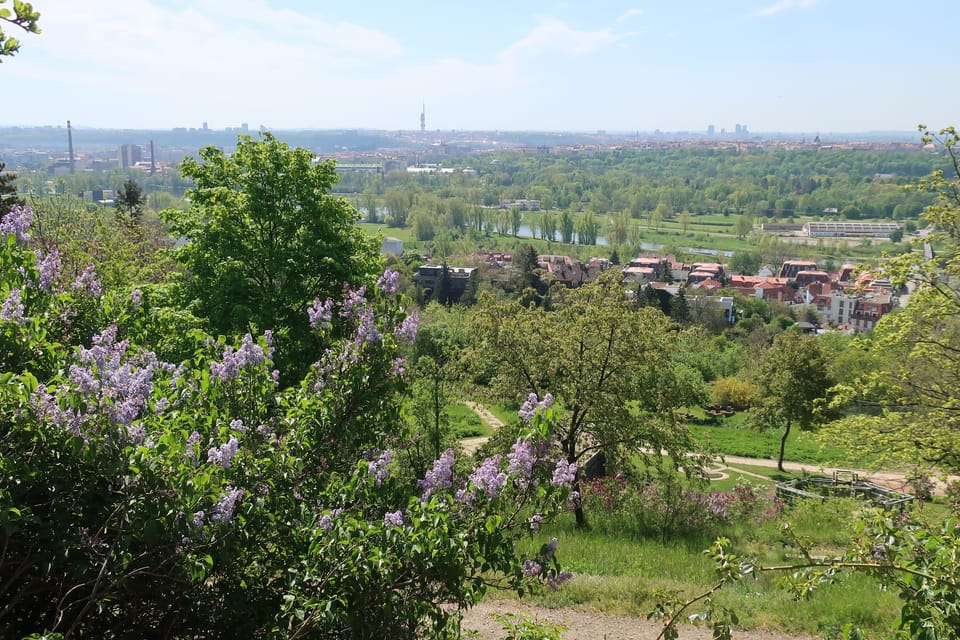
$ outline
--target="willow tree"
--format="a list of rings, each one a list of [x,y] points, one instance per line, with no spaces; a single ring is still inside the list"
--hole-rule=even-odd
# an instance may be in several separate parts
[[[621,285],[619,272],[609,271],[593,283],[574,289],[554,287],[547,307],[524,306],[517,301],[495,302],[486,297],[476,315],[473,336],[478,365],[493,371],[492,385],[503,394],[553,395],[559,408],[555,442],[565,460],[582,466],[593,453],[603,450],[608,460],[626,463],[637,454],[649,455],[652,462],[661,462],[663,453],[677,460],[693,447],[689,433],[674,417],[678,397],[671,357],[671,336],[676,327],[657,309],[644,308],[634,311]],[[587,524],[582,507],[576,510],[578,526]],[[695,472],[696,464],[684,460],[686,470]]]

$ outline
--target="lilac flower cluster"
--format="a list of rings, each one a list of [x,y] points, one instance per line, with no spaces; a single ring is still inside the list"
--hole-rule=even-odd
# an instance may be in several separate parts
[[[507,475],[518,475],[522,478],[529,478],[532,474],[533,468],[536,461],[535,449],[531,441],[520,438],[519,437],[512,446],[507,458],[508,460]]]
[[[409,313],[395,330],[395,334],[398,340],[408,345],[412,345],[416,338],[419,321],[419,313],[414,309]]]
[[[328,531],[332,529],[334,520],[342,514],[343,510],[340,508],[336,508],[331,511],[331,513],[323,515],[319,520],[318,523],[319,528]]]
[[[457,501],[471,505],[477,491],[481,491],[489,499],[495,499],[500,495],[506,484],[508,478],[507,474],[500,469],[503,456],[497,455],[487,458],[470,474],[468,487],[472,486],[472,490],[466,487],[457,492]]]
[[[247,431],[247,429],[242,420],[243,419],[235,419],[230,422],[230,429],[243,433]]]
[[[536,559],[528,559],[523,562],[522,569],[524,576],[529,577],[535,577],[541,575],[544,566],[548,563],[555,553],[558,544],[558,540],[555,536],[547,544],[543,546],[540,553]],[[556,577],[553,576],[551,571],[550,579],[556,582]]]
[[[442,489],[449,489],[452,485],[452,480],[454,457],[454,452],[452,448],[448,448],[434,463],[432,470],[427,471],[423,479],[418,481],[418,487],[423,490],[421,500],[426,501],[435,490]]]
[[[349,287],[345,287],[344,294],[344,299],[341,305],[341,309],[339,313],[340,317],[347,318],[355,317],[358,309],[366,305],[366,301],[365,297],[366,289],[364,285],[355,290],[349,289]]]
[[[561,585],[573,578],[573,574],[567,570],[556,575],[551,574],[546,581],[552,590],[556,591],[560,585]]]
[[[128,357],[129,341],[125,340],[116,342],[117,326],[111,325],[100,334],[93,337],[91,349],[79,347],[77,352],[79,364],[72,365],[69,370],[69,379],[85,395],[99,394],[99,406],[105,409],[109,418],[118,424],[128,426],[135,420],[147,403],[153,391],[153,378],[159,364],[153,352],[143,351]],[[137,441],[138,429],[128,433]]]
[[[392,512],[387,512],[384,516],[384,524],[389,528],[402,527],[405,521],[404,513],[400,510]]]
[[[19,324],[24,324],[25,320],[24,316],[25,310],[21,300],[21,290],[18,288],[12,288],[4,301],[0,307],[0,321],[11,322]]]
[[[390,375],[395,377],[398,376],[402,376],[406,374],[406,369],[407,359],[404,357],[398,357],[393,359],[392,364]]]
[[[25,245],[30,239],[29,231],[33,220],[33,210],[29,207],[22,207],[19,205],[13,205],[8,213],[3,216],[0,220],[0,234],[12,234],[16,236],[16,241],[18,245]]]
[[[529,520],[531,531],[533,534],[539,533],[541,527],[543,523],[543,516],[539,513],[535,513]]]
[[[197,431],[193,431],[186,441],[186,450],[185,455],[188,461],[195,467],[198,463],[196,456],[196,446],[201,442],[201,436]]]
[[[368,462],[368,477],[373,477],[377,487],[381,486],[382,482],[389,477],[389,472],[387,468],[392,459],[393,451],[387,450],[380,453],[376,460]]]
[[[551,484],[558,487],[563,486],[568,486],[573,483],[577,472],[577,465],[574,463],[568,463],[562,459],[557,461],[551,481]]]
[[[315,330],[320,329],[325,330],[331,328],[333,301],[329,298],[322,302],[317,297],[307,311],[310,327]]]
[[[96,297],[102,295],[102,287],[99,281],[93,265],[89,264],[77,277],[74,281],[72,285],[73,290],[84,293],[88,295]]]
[[[356,331],[356,341],[360,343],[376,344],[380,341],[381,337],[380,333],[376,327],[374,309],[368,305],[365,305],[358,311],[357,316],[359,320]]]
[[[238,451],[238,440],[235,436],[231,436],[227,443],[222,444],[219,448],[215,447],[211,447],[208,451],[208,455],[207,462],[217,464],[226,469],[230,468],[232,459],[235,457]]]
[[[399,273],[387,267],[376,283],[376,286],[389,295],[393,295],[398,291],[399,285]]]
[[[81,428],[84,418],[76,408],[63,409],[60,406],[60,399],[64,394],[64,388],[58,389],[56,395],[49,393],[46,385],[40,384],[31,396],[31,407],[35,416],[43,422],[60,426],[75,436],[83,436]]]
[[[133,289],[130,294],[130,298],[131,304],[134,310],[138,310],[142,304],[142,293],[140,289]]]
[[[518,413],[521,419],[529,424],[537,414],[542,414],[553,405],[553,395],[547,392],[541,401],[535,393],[530,393],[527,399],[521,407]]]
[[[270,355],[259,345],[255,343],[251,335],[247,333],[241,341],[241,347],[235,351],[229,345],[224,349],[223,361],[210,363],[211,374],[225,383],[237,377],[242,369],[252,368],[265,362]]]
[[[56,247],[52,247],[44,256],[38,249],[35,253],[37,257],[38,281],[37,285],[39,290],[43,292],[51,292],[53,288],[60,276],[62,266],[59,252]]]
[[[243,490],[228,486],[226,491],[214,507],[210,518],[211,522],[219,524],[226,524],[232,519],[237,501],[243,496]]]

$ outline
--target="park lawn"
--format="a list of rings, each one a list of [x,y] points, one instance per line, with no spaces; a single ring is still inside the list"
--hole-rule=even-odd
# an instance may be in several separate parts
[[[728,418],[718,418],[715,424],[693,424],[688,426],[697,442],[720,454],[777,460],[779,454],[780,441],[783,430],[777,429],[758,431],[743,424],[742,413]],[[840,448],[826,446],[818,442],[814,434],[794,428],[788,438],[785,450],[785,460],[789,461],[832,466],[849,466],[853,464],[861,468],[865,462],[853,460]]]

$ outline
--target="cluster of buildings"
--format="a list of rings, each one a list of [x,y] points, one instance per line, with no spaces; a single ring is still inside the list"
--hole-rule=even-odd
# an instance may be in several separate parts
[[[897,295],[889,281],[875,278],[868,272],[857,273],[855,265],[846,264],[834,273],[821,269],[816,262],[803,260],[786,260],[775,276],[767,269],[755,276],[728,273],[724,264],[713,262],[684,263],[671,254],[641,254],[624,265],[613,265],[608,259],[595,257],[585,262],[563,255],[541,255],[537,257],[541,278],[575,288],[590,282],[609,269],[621,269],[625,284],[634,290],[646,284],[675,296],[683,289],[687,299],[718,307],[729,325],[737,321],[734,292],[766,301],[815,310],[823,320],[823,327],[832,327],[845,332],[864,332],[873,329],[879,320],[897,306]],[[480,267],[496,271],[514,269],[514,257],[508,253],[480,253],[471,257],[475,267],[450,267],[450,276],[457,290],[462,290]],[[437,265],[423,265],[414,278],[424,289],[436,284],[441,268]]]

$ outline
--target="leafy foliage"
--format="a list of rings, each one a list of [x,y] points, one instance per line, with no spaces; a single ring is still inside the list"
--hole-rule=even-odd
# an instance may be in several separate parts
[[[207,320],[214,331],[225,335],[242,334],[251,329],[275,328],[280,369],[293,380],[319,355],[319,346],[308,328],[303,306],[315,297],[339,296],[344,285],[356,286],[374,279],[379,263],[376,242],[353,225],[360,215],[346,200],[327,194],[337,180],[332,160],[314,164],[313,154],[304,149],[291,149],[268,133],[258,140],[240,136],[235,154],[228,158],[219,148],[202,148],[199,161],[189,158],[184,160],[180,171],[197,182],[190,192],[190,211],[167,210],[162,213],[174,234],[187,240],[175,256],[187,268],[186,289],[196,313]]]
[[[40,14],[32,8],[31,3],[20,0],[13,0],[12,9],[4,6],[8,0],[0,0],[0,63],[4,57],[12,56],[18,52],[20,47],[19,40],[4,33],[2,22],[17,26],[27,32],[36,34],[41,32],[38,25]]]
[[[349,289],[342,300],[315,301],[308,318],[329,348],[299,384],[281,390],[272,361],[273,333],[233,341],[194,332],[191,358],[179,363],[165,363],[138,340],[152,320],[139,290],[122,305],[90,276],[67,289],[46,277],[30,245],[30,215],[17,209],[0,220],[0,294],[3,298],[0,326],[5,347],[0,386],[0,580],[4,594],[0,617],[0,635],[92,638],[143,637],[258,637],[325,638],[445,636],[456,631],[459,610],[476,602],[491,583],[522,592],[538,582],[563,582],[553,542],[531,558],[516,557],[514,541],[537,531],[565,502],[571,470],[546,458],[553,420],[550,411],[538,412],[507,458],[493,457],[468,474],[453,473],[453,451],[444,452],[411,495],[411,488],[390,479],[391,453],[380,448],[401,430],[397,415],[405,352],[417,327],[396,292],[396,274],[385,273],[374,289]],[[43,315],[84,301],[110,323],[73,350],[48,335]],[[329,334],[334,312],[340,320],[337,337]],[[6,356],[7,344],[25,347]]]
[[[563,457],[571,463],[581,463],[598,450],[604,451],[609,461],[628,459],[628,454],[644,448],[678,457],[692,448],[687,430],[676,422],[673,410],[678,406],[668,342],[671,324],[657,309],[633,310],[619,282],[619,274],[607,272],[595,282],[573,290],[555,286],[550,295],[550,309],[523,306],[517,302],[494,303],[488,299],[477,314],[474,334],[478,370],[491,372],[495,386],[504,394],[518,389],[541,396],[549,389],[562,409],[557,429],[558,443]],[[582,509],[578,509],[578,520],[584,520]]]

